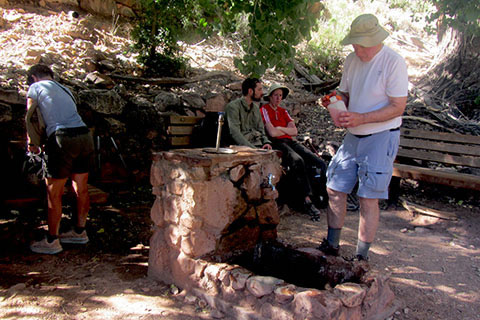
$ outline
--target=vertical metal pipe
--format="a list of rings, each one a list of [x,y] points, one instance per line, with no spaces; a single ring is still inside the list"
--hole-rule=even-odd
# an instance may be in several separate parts
[[[219,112],[218,123],[217,135],[216,140],[216,151],[218,152],[220,146],[221,134],[222,128],[224,121],[224,114],[223,112]]]

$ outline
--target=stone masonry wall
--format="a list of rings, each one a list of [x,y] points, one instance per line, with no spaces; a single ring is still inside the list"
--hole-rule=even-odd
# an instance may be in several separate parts
[[[266,152],[243,147],[234,147],[239,153],[232,155],[208,154],[199,149],[167,151],[155,154],[151,170],[151,181],[156,199],[151,211],[151,217],[155,225],[150,243],[149,276],[168,284],[172,283],[205,301],[220,313],[236,319],[281,319],[285,320],[302,319],[385,319],[393,312],[392,305],[395,296],[388,286],[388,277],[367,272],[358,283],[342,283],[326,290],[298,287],[275,277],[257,275],[240,266],[223,263],[233,252],[252,249],[260,240],[275,240],[279,217],[275,201],[276,192],[269,183],[269,175],[273,175],[270,181],[273,185],[277,183],[281,174],[280,159],[274,151]],[[333,272],[347,263],[340,257],[327,257]],[[322,252],[312,248],[300,249],[311,256],[324,257]],[[364,268],[359,265],[354,268]]]

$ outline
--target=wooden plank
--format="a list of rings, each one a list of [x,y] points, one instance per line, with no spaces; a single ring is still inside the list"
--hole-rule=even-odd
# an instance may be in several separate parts
[[[457,156],[443,153],[424,151],[420,150],[406,149],[400,148],[397,155],[397,159],[403,157],[411,159],[415,159],[422,160],[438,162],[448,164],[454,165],[467,166],[476,168],[480,168],[480,158],[471,156]]]
[[[172,135],[191,135],[193,132],[194,126],[172,126],[174,125],[167,127],[167,134]]]
[[[169,123],[172,124],[195,124],[199,122],[202,118],[202,117],[187,116],[171,115],[169,117]]]
[[[449,153],[453,153],[463,155],[471,155],[476,156],[480,155],[480,146],[469,146],[458,144],[445,143],[439,142],[429,141],[418,139],[410,139],[405,137],[401,137],[400,144],[402,147],[406,147],[418,149],[422,149],[435,151],[439,151]]]
[[[448,172],[431,169],[396,163],[394,163],[393,176],[417,180],[446,185],[459,188],[465,188],[469,189],[480,190],[480,176],[453,172]]]
[[[418,213],[443,219],[448,220],[458,220],[457,215],[456,217],[455,213],[444,211],[434,209],[410,202],[401,196],[399,199],[401,202],[403,207],[409,211],[410,212],[418,212]]]
[[[295,63],[294,66],[295,71],[296,71],[302,76],[311,84],[321,84],[323,81],[314,74],[310,74],[306,68],[297,63]]]
[[[190,145],[191,140],[191,136],[169,136],[168,139],[171,146],[186,146]]]
[[[423,130],[410,129],[406,128],[401,128],[401,135],[405,137],[416,138],[441,141],[461,143],[465,144],[469,144],[480,145],[480,136],[466,135],[450,133],[439,132],[435,132]]]

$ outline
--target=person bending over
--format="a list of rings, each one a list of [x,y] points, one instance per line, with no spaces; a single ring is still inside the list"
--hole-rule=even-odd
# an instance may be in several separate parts
[[[47,254],[55,254],[63,250],[61,243],[72,243],[85,244],[89,241],[85,228],[90,203],[87,184],[89,171],[94,158],[94,145],[92,136],[88,128],[82,120],[77,111],[75,100],[69,89],[54,81],[54,74],[48,66],[39,64],[31,67],[28,71],[28,77],[27,81],[30,86],[27,95],[27,124],[34,109],[38,108],[45,124],[47,139],[45,146],[47,173],[46,179],[48,208],[48,235],[43,240],[32,243],[30,247],[33,252]],[[65,183],[70,177],[77,201],[76,223],[73,229],[63,234],[59,234],[60,223],[62,215],[62,199]],[[29,126],[27,126],[28,151],[35,153],[40,152],[40,142],[33,132],[28,131]]]

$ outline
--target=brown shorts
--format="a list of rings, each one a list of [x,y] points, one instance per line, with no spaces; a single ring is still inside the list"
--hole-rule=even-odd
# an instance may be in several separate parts
[[[92,135],[87,127],[80,127],[78,128],[73,128],[59,129],[49,137],[46,145],[45,158],[47,165],[47,177],[60,179],[69,177],[75,173],[88,173],[93,166],[94,162],[94,144]]]

